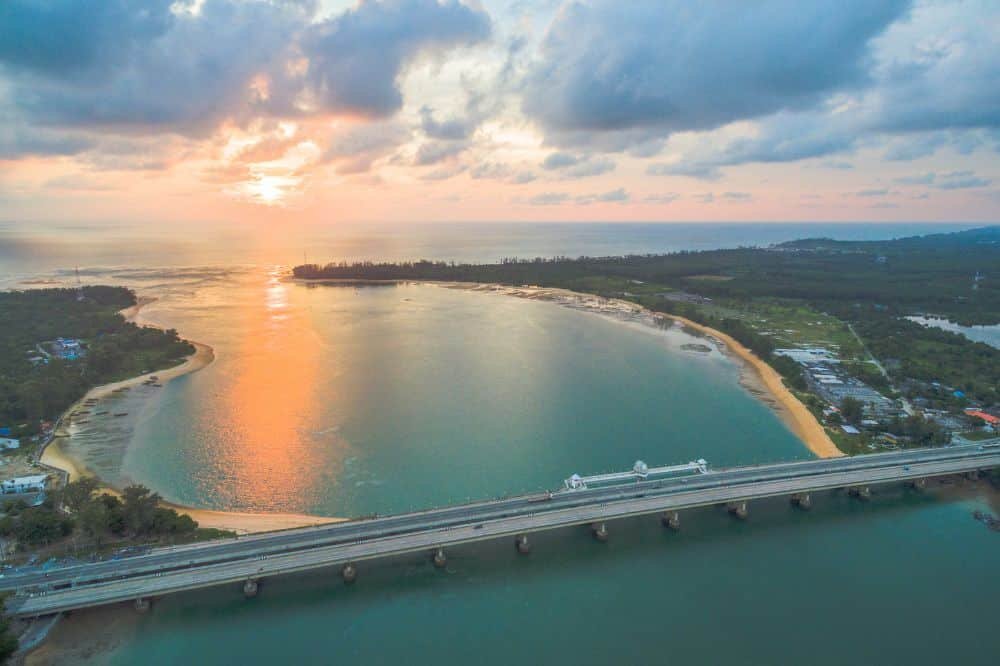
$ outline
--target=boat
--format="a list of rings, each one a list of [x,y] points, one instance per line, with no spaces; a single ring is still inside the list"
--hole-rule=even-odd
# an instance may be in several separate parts
[[[126,412],[122,412],[118,413],[114,413],[113,416],[116,417],[123,417],[128,415],[128,413]]]

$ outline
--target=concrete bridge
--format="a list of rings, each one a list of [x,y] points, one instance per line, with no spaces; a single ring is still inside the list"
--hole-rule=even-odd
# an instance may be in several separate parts
[[[120,560],[70,566],[45,572],[13,574],[0,579],[0,589],[16,592],[6,601],[8,612],[18,616],[35,616],[126,601],[134,602],[140,611],[149,608],[149,599],[172,593],[226,584],[242,584],[245,594],[253,597],[262,578],[322,568],[338,567],[346,583],[355,581],[358,562],[411,553],[426,553],[437,567],[446,566],[447,548],[460,544],[511,537],[519,553],[530,551],[529,534],[574,525],[590,525],[596,539],[607,540],[610,520],[659,513],[665,526],[678,529],[683,509],[725,504],[736,517],[746,518],[753,500],[785,495],[800,507],[809,508],[814,492],[845,488],[858,497],[868,497],[872,485],[907,482],[918,487],[929,477],[960,473],[970,474],[1000,466],[1000,443],[967,445],[706,471],[702,461],[689,465],[698,468],[688,475],[657,478],[638,465],[635,472],[623,475],[635,480],[600,487],[588,486],[409,513],[154,550],[147,554]]]

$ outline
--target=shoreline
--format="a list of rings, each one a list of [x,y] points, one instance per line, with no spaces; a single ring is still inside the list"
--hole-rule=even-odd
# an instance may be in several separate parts
[[[657,321],[671,320],[696,331],[716,341],[722,353],[737,359],[740,367],[740,384],[755,398],[770,408],[807,448],[819,458],[841,457],[847,455],[837,447],[820,423],[808,409],[785,385],[780,374],[746,347],[727,334],[678,315],[655,312],[633,302],[552,287],[516,287],[492,283],[424,281],[426,283],[438,286],[496,293],[534,300],[545,300],[569,307],[576,305],[596,314],[607,314],[607,305],[613,305],[617,315],[627,311],[634,315],[641,315]]]
[[[179,364],[169,368],[94,387],[62,414],[51,439],[45,446],[38,460],[40,464],[64,472],[68,482],[85,476],[97,478],[102,484],[97,491],[118,494],[121,490],[108,484],[79,460],[66,451],[63,444],[69,437],[68,424],[75,414],[86,406],[88,401],[99,401],[120,390],[139,386],[154,376],[163,383],[202,369],[215,360],[214,348],[206,344],[186,339],[196,350]],[[293,513],[261,513],[217,510],[190,506],[161,500],[161,506],[188,515],[199,523],[199,527],[233,531],[242,534],[246,534],[312,526],[343,521],[348,519]],[[141,309],[158,299],[150,297],[138,297],[136,304],[120,311],[127,321],[145,326],[156,326],[140,319]]]
[[[803,444],[820,459],[847,455],[837,447],[823,426],[800,400],[787,388],[778,372],[730,335],[678,315],[655,312],[633,302],[555,287],[517,286],[489,283],[429,280],[363,280],[328,278],[306,279],[289,275],[285,278],[296,284],[362,285],[385,286],[395,284],[418,283],[449,288],[495,293],[534,300],[545,300],[568,307],[576,306],[596,314],[609,314],[606,306],[613,305],[617,315],[626,311],[633,315],[637,314],[659,321],[670,320],[695,330],[718,343],[722,353],[738,359],[740,370],[740,384],[755,398],[771,409]]]

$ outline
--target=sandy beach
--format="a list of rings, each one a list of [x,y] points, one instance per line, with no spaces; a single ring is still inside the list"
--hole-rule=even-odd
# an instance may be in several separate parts
[[[551,301],[569,307],[591,311],[624,320],[639,320],[639,323],[655,326],[666,320],[677,322],[716,341],[722,350],[739,361],[741,366],[741,383],[750,393],[773,409],[791,431],[819,458],[837,457],[844,455],[830,438],[823,427],[801,401],[786,387],[777,371],[732,337],[720,331],[679,316],[653,312],[632,302],[619,299],[611,299],[557,288],[515,287],[493,284],[433,282],[442,287],[495,292],[522,298]]]
[[[63,444],[69,436],[67,425],[80,410],[84,410],[119,391],[139,386],[155,376],[160,383],[165,383],[208,366],[215,358],[214,350],[208,345],[188,340],[195,348],[195,353],[176,366],[93,388],[62,416],[51,441],[45,449],[40,459],[42,464],[65,471],[71,481],[84,476],[96,476],[81,461],[68,454]],[[324,517],[305,514],[231,512],[184,506],[163,501],[163,505],[190,516],[202,527],[228,530],[244,534],[309,526],[342,521],[344,518]],[[148,297],[139,297],[135,305],[120,311],[127,320],[146,326],[156,326],[146,321],[139,321],[142,308],[157,299]],[[106,485],[101,491],[116,494],[119,489]]]

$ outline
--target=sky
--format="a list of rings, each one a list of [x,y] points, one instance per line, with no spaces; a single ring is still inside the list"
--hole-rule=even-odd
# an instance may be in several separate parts
[[[0,5],[0,219],[22,225],[67,219],[155,224],[230,222],[333,224],[341,222],[775,220],[996,222],[1000,201],[1000,3],[995,0],[579,0],[372,0],[357,2],[298,0],[4,0]]]

